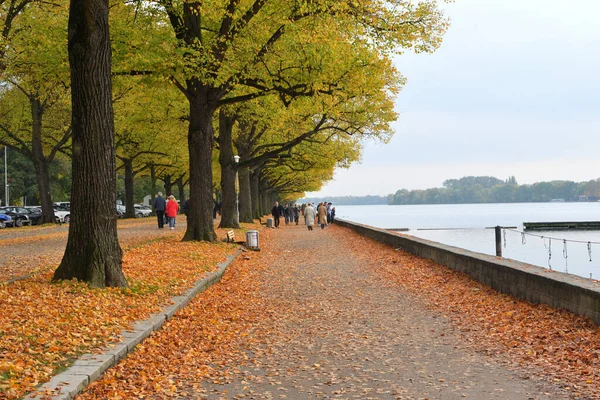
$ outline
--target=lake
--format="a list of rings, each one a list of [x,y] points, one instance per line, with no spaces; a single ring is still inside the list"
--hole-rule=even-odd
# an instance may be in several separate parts
[[[490,255],[495,255],[494,229],[485,229],[499,225],[517,227],[516,231],[506,230],[503,251],[504,257],[548,268],[550,264],[553,270],[575,274],[583,277],[596,279],[600,278],[600,231],[528,231],[523,240],[523,222],[600,221],[600,202],[562,203],[550,203],[467,204],[447,205],[402,205],[336,206],[336,217],[384,229],[407,228],[410,230],[402,233]],[[591,242],[591,258],[587,241]],[[574,240],[586,243],[570,242]],[[565,251],[565,238],[567,242]]]

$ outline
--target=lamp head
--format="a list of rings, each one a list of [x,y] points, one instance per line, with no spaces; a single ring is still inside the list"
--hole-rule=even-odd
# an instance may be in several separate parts
[[[236,155],[234,157],[235,162],[238,163],[240,160],[240,156]]]

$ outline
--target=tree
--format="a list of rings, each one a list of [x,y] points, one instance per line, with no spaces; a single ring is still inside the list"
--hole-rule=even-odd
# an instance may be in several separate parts
[[[372,48],[379,50],[381,56],[397,48],[413,48],[419,51],[433,51],[439,44],[446,27],[435,1],[425,1],[415,5],[408,1],[371,0],[362,2],[302,1],[283,2],[274,0],[230,1],[189,1],[159,0],[170,21],[182,56],[180,69],[173,74],[173,82],[185,95],[189,103],[190,121],[188,132],[188,144],[190,156],[190,195],[191,203],[185,240],[213,240],[215,236],[211,212],[213,199],[211,195],[212,181],[213,117],[220,106],[239,102],[277,92],[286,102],[297,96],[328,91],[336,84],[332,76],[313,74],[298,61],[298,54],[303,54],[308,61],[314,56],[310,45],[330,39],[323,32],[334,30],[345,33],[348,41],[368,43]]]
[[[128,286],[122,270],[122,251],[118,242],[115,211],[116,197],[116,169],[112,102],[111,51],[108,24],[108,0],[71,0],[70,6],[68,43],[72,94],[73,158],[73,181],[71,199],[71,220],[66,250],[61,263],[54,274],[54,279],[65,279],[78,278],[96,287],[115,286]]]
[[[68,69],[64,44],[66,33],[65,23],[67,12],[67,4],[55,3],[51,5],[35,3],[22,12],[18,21],[13,25],[15,32],[6,43],[4,66],[6,85],[0,101],[0,112],[3,121],[0,125],[0,143],[17,151],[32,160],[35,170],[40,203],[42,207],[42,223],[54,223],[54,213],[50,187],[49,171],[51,163],[60,152],[65,152],[71,136],[70,113],[68,102]]]
[[[182,107],[181,95],[174,87],[158,82],[151,78],[137,77],[120,77],[115,80],[115,131],[117,158],[120,162],[118,170],[122,169],[124,173],[125,202],[126,210],[125,216],[131,218],[135,217],[134,200],[134,179],[136,175],[143,173],[149,169],[149,164],[164,166],[178,165],[176,171],[187,170],[187,149],[180,133],[186,130],[180,116],[186,114]]]

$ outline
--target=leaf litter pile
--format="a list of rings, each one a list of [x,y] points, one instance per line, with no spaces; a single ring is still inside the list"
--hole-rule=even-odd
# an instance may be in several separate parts
[[[0,259],[0,283],[55,267],[61,261],[66,243],[68,232],[68,225],[47,224],[39,226],[29,226],[17,228],[9,228],[0,230],[0,249],[2,249],[4,258]],[[154,228],[156,224],[155,218],[145,218],[143,219],[123,219],[117,221],[119,241],[122,247],[136,244],[154,238],[165,236],[164,231],[157,229],[147,229],[150,227]]]
[[[119,231],[120,242],[124,250],[123,269],[130,285],[128,289],[93,289],[80,282],[72,281],[50,282],[56,265],[46,265],[42,271],[26,279],[0,286],[0,398],[17,398],[31,391],[38,385],[46,381],[59,370],[71,364],[79,355],[89,352],[96,352],[112,341],[116,341],[120,332],[131,327],[135,321],[144,320],[164,307],[171,297],[184,292],[235,251],[236,246],[222,243],[181,242],[182,230],[174,232],[155,229],[155,220],[124,224],[127,228],[138,227],[130,232]],[[218,237],[224,237],[224,230],[217,230]],[[35,241],[37,236],[31,235],[31,241]],[[253,229],[255,225],[248,225],[247,229]]]
[[[564,310],[558,310],[546,305],[534,304],[500,293],[474,280],[465,274],[451,270],[432,261],[414,256],[366,238],[345,229],[357,257],[363,257],[363,262],[375,268],[378,274],[412,292],[414,296],[422,298],[434,309],[449,317],[468,343],[477,349],[493,356],[505,358],[507,362],[517,365],[562,387],[575,397],[600,398],[600,328],[591,320]]]
[[[600,333],[597,326],[587,319],[542,305],[533,305],[498,293],[461,274],[434,263],[394,249],[363,237],[347,229],[332,227],[327,234],[341,237],[353,248],[352,257],[357,257],[365,270],[379,275],[408,291],[451,320],[467,344],[502,361],[559,385],[571,392],[574,398],[600,398],[600,391],[597,384],[600,372]],[[286,247],[277,240],[277,230],[261,231],[262,254],[245,253],[234,262],[221,282],[200,295],[161,329],[155,332],[121,363],[107,371],[101,380],[93,383],[79,398],[88,399],[169,398],[177,396],[200,396],[206,392],[206,384],[225,385],[265,349],[266,338],[275,335],[284,336],[290,334],[276,330],[270,322],[283,312],[301,314],[303,310],[277,309],[278,304],[268,304],[260,293],[265,265],[260,256],[271,254],[271,263]],[[102,347],[93,343],[112,338],[130,321],[142,318],[140,308],[151,308],[155,292],[175,290],[177,278],[171,272],[160,288],[151,281],[132,286],[131,293],[116,290],[92,291],[78,284],[66,283],[55,285],[66,300],[66,307],[82,291],[92,298],[79,318],[87,328],[73,329],[79,322],[60,328],[74,333],[60,333],[62,339],[46,347],[42,353],[53,345],[69,347],[59,358],[68,359],[87,349]],[[185,264],[171,261],[171,257],[156,255],[157,261],[145,264],[149,269],[140,269],[141,277],[160,266]],[[93,307],[107,299],[112,309],[120,306],[122,311],[103,315]],[[27,354],[27,332],[21,332],[21,353],[17,350],[12,354]],[[49,311],[43,323],[46,329],[52,329],[58,322],[51,322]],[[44,302],[48,304],[58,304],[55,293],[51,293]],[[229,250],[228,245],[216,244],[207,253],[215,253],[215,247]],[[128,302],[131,297],[144,299],[134,305]],[[24,393],[27,389],[12,387],[13,393]],[[149,256],[147,247],[139,246],[140,253]],[[135,282],[133,270],[125,269],[128,276]],[[40,282],[32,280],[21,284],[34,286]],[[21,373],[25,378],[31,369],[22,368]],[[188,252],[187,263],[197,257]],[[5,338],[0,336],[0,343],[6,347]],[[7,359],[4,346],[1,360]],[[137,248],[128,250],[135,257]],[[4,371],[2,384],[8,383]],[[104,331],[100,336],[91,331]],[[154,251],[163,253],[159,246]],[[300,261],[305,254],[298,254]],[[44,361],[37,368],[42,370]]]
[[[364,269],[381,276],[408,291],[451,320],[466,344],[530,375],[537,376],[566,390],[575,398],[600,398],[600,390],[597,384],[600,373],[600,333],[597,326],[588,319],[542,305],[534,305],[498,293],[455,271],[365,238],[347,229],[331,227],[329,233],[343,238],[353,250],[351,256],[359,259]],[[278,309],[282,304],[269,304],[261,294],[266,263],[277,259],[277,255],[285,251],[285,244],[277,240],[277,230],[261,231],[263,251],[258,255],[246,253],[234,262],[221,282],[200,295],[118,365],[106,372],[102,379],[94,383],[78,398],[87,399],[169,398],[179,396],[204,397],[207,385],[225,385],[237,376],[244,376],[243,368],[265,353],[264,346],[270,336],[285,336],[294,334],[279,331],[270,323],[283,313],[297,313],[300,319],[304,310]],[[239,398],[232,393],[222,392],[226,398]],[[297,254],[300,263],[305,254]]]

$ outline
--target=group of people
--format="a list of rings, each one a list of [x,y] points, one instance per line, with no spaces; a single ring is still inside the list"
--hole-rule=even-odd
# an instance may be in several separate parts
[[[300,207],[296,204],[286,204],[283,206],[276,201],[275,204],[271,211],[274,221],[275,228],[280,227],[280,219],[283,215],[286,226],[293,221],[298,226],[300,214],[304,215],[305,224],[310,232],[315,224],[321,225],[321,229],[324,229],[326,225],[333,223],[335,218],[335,207],[333,207],[332,203],[322,202],[315,208],[313,203],[304,204]]]
[[[178,213],[179,209],[179,205],[174,196],[171,195],[166,199],[162,197],[162,192],[158,192],[155,198],[154,203],[154,208],[157,216],[158,224],[158,228],[160,229],[164,228],[165,218],[168,222],[169,226],[171,230],[174,230],[176,217]]]
[[[293,222],[297,225],[299,224],[300,210],[297,204],[293,204],[286,203],[284,207],[276,201],[271,213],[272,213],[275,223],[275,227],[279,227],[280,223],[280,218],[284,216],[285,224],[288,225]]]
[[[280,218],[283,217],[286,225],[292,223],[299,224],[300,213],[304,216],[305,224],[311,232],[315,223],[320,225],[323,230],[326,225],[333,223],[335,218],[335,208],[332,203],[322,202],[315,208],[313,203],[304,204],[300,207],[296,204],[285,203],[285,207],[276,201],[271,213],[273,217],[276,229],[280,226]],[[167,220],[171,231],[175,228],[176,217],[179,211],[179,204],[173,195],[168,196],[166,199],[162,196],[162,192],[158,192],[154,200],[154,208],[157,216],[158,228],[162,229]],[[189,198],[184,205],[184,213],[187,215],[189,204]]]

